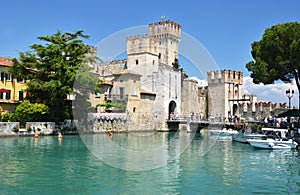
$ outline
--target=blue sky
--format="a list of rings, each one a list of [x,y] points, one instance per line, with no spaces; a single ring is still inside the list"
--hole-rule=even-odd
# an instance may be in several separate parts
[[[139,0],[133,0],[119,1],[111,0],[107,1],[87,0],[83,1],[75,0],[70,0],[66,1],[60,0],[12,0],[1,2],[0,21],[1,26],[0,35],[0,56],[9,57],[18,57],[19,51],[27,51],[30,45],[37,42],[37,36],[54,34],[57,30],[72,32],[81,29],[87,34],[92,36],[85,42],[90,45],[96,45],[104,38],[118,31],[135,26],[146,25],[160,20],[160,16],[166,12],[166,18],[181,24],[182,30],[197,39],[209,52],[220,69],[230,69],[243,71],[245,76],[249,75],[245,67],[246,63],[251,60],[251,43],[256,40],[260,40],[265,29],[273,25],[285,22],[294,21],[300,21],[300,1],[296,0],[288,0],[284,1],[274,0],[253,0],[249,1],[233,0],[212,0],[208,1],[174,0],[151,0],[147,1]],[[257,92],[254,90],[249,92]],[[285,97],[282,101],[286,101]]]

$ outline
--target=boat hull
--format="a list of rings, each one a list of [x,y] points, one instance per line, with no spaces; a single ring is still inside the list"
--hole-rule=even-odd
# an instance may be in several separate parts
[[[237,134],[238,132],[239,131],[231,130],[226,130],[222,129],[224,130],[210,130],[210,133],[214,135],[225,136],[232,136],[233,134]]]
[[[296,148],[298,144],[294,141],[293,140],[283,141],[281,140],[279,141],[271,139],[263,140],[255,140],[249,139],[247,140],[250,144],[250,145],[254,147],[254,148],[263,149],[294,149]]]
[[[234,134],[232,135],[233,141],[235,141],[243,143],[249,143],[248,140],[249,139],[258,140],[256,139],[261,139],[265,137],[265,135],[250,133],[243,133],[239,132],[238,134]]]

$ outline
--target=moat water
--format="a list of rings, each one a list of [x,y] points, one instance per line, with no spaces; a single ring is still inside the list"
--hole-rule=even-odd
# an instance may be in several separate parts
[[[142,134],[114,134],[112,138],[105,134],[78,136],[64,136],[62,140],[52,136],[38,138],[26,137],[0,138],[0,194],[56,194],[183,194],[300,194],[300,159],[299,150],[281,150],[277,151],[263,150],[255,150],[250,145],[237,143],[227,139],[207,140],[205,136],[198,133],[194,135],[177,135],[173,133],[165,133],[162,132],[148,135]],[[160,145],[169,147],[160,147],[164,152],[160,153],[161,159],[166,159],[166,164],[158,166],[146,157],[141,155],[139,160],[132,161],[131,156],[121,158],[114,153],[117,148],[107,148],[109,158],[100,158],[98,154],[104,155],[87,144],[86,140],[93,140],[97,147],[101,148],[101,142],[111,139],[120,147],[127,147],[130,151],[144,150],[146,147],[150,151],[157,152],[155,148]],[[177,147],[173,148],[169,145],[175,139],[180,141],[171,144],[183,145],[183,151]],[[171,158],[175,151],[183,152],[178,158]],[[186,148],[186,140],[190,141]],[[133,171],[131,167],[135,167],[138,169]],[[115,162],[110,164],[108,160]],[[133,161],[137,165],[132,166]]]

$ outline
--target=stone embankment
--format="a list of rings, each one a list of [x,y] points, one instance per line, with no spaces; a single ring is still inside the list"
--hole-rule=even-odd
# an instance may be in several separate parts
[[[20,126],[19,122],[0,122],[0,136],[19,136],[33,135],[36,133],[38,133],[40,135],[52,135],[55,131],[55,123],[53,122],[27,122],[25,126],[25,128],[20,128]]]
[[[78,133],[75,122],[70,120],[65,120],[65,121],[61,123],[58,125],[55,124],[55,122],[26,122],[25,128],[20,128],[20,123],[18,122],[0,122],[0,137],[15,136],[29,136],[37,134],[40,135],[55,135],[59,133],[71,135],[78,134]]]

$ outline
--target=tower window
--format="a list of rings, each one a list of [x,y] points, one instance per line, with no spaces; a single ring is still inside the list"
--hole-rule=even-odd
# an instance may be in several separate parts
[[[152,64],[155,65],[155,60],[153,60]]]
[[[159,53],[158,58],[159,59],[161,59],[161,53]]]
[[[139,62],[137,58],[135,61],[137,66]]]

